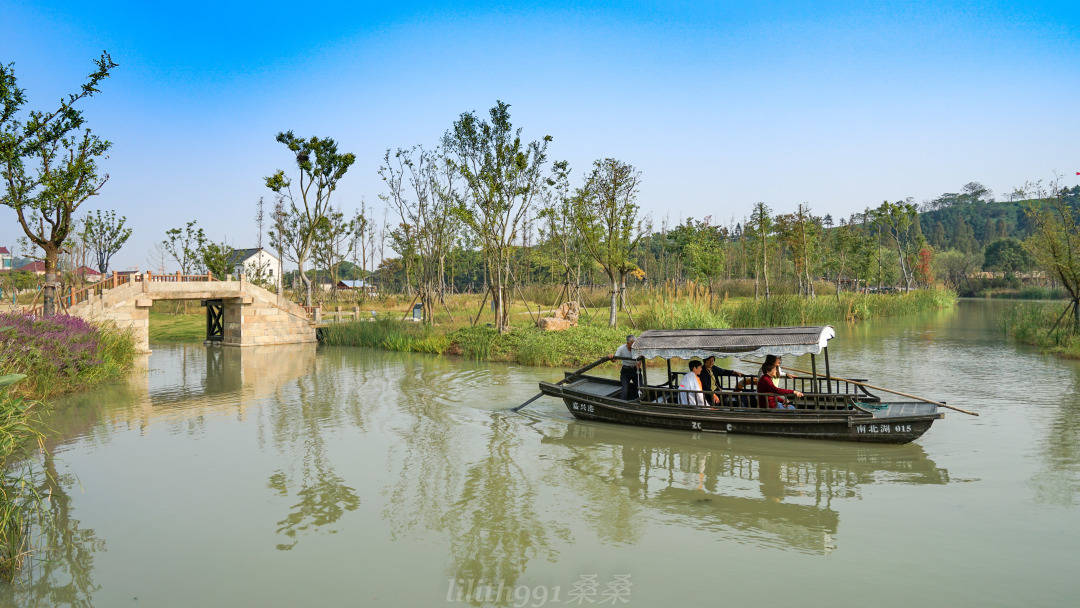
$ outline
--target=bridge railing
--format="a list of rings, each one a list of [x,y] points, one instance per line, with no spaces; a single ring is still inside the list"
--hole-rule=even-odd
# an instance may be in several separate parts
[[[67,294],[62,294],[57,298],[59,306],[63,309],[69,309],[77,304],[87,301],[96,295],[100,296],[106,291],[128,283],[137,282],[203,282],[216,280],[211,271],[204,274],[186,275],[179,272],[172,274],[155,274],[149,271],[144,273],[113,273],[109,278],[104,279],[78,290],[71,288]],[[35,307],[29,312],[41,315],[41,305]]]

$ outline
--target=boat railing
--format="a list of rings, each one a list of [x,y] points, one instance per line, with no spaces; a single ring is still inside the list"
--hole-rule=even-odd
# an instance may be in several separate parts
[[[791,395],[779,395],[775,393],[761,393],[751,390],[730,390],[708,391],[672,388],[662,385],[645,387],[639,393],[639,401],[646,404],[651,403],[662,405],[678,405],[678,396],[682,393],[704,395],[708,407],[718,407],[740,409],[765,410],[770,408],[761,406],[763,400],[758,397],[783,397],[795,405],[798,410],[821,410],[830,411],[855,409],[856,402],[865,399],[865,396],[849,393],[804,392],[802,398]],[[719,398],[720,404],[711,404],[713,394]]]

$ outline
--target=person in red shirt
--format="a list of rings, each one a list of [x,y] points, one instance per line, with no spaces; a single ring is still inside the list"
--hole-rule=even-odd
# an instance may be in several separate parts
[[[799,391],[781,388],[776,386],[774,379],[779,377],[779,369],[778,358],[774,355],[768,355],[761,368],[761,375],[757,383],[757,390],[759,407],[771,409],[785,409],[792,410],[796,409],[794,405],[786,402],[782,395],[793,395],[800,398],[805,395]],[[771,396],[775,394],[780,396]]]

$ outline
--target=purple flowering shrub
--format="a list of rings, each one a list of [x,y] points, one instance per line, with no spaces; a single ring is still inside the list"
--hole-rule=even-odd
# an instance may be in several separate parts
[[[0,373],[27,373],[24,392],[40,396],[64,392],[88,385],[102,378],[111,376],[129,366],[133,357],[133,346],[129,335],[113,328],[103,328],[76,317],[62,315],[42,317],[10,312],[0,314]]]

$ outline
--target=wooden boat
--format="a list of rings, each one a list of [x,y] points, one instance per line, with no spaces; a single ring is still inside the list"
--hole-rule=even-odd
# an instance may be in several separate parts
[[[563,399],[571,414],[580,419],[699,432],[738,433],[788,437],[886,443],[907,443],[923,435],[935,420],[945,417],[936,404],[924,401],[883,399],[868,390],[861,379],[840,379],[830,376],[827,342],[836,335],[831,326],[744,329],[655,330],[643,331],[632,348],[641,364],[638,369],[639,398],[622,400],[619,380],[584,374],[607,358],[568,374],[561,382],[540,382],[541,394]],[[718,396],[721,404],[707,407],[678,404],[678,393],[696,392],[678,389],[678,380],[682,374],[671,371],[672,358],[687,360],[709,357],[762,357],[768,354],[787,356],[811,355],[812,373],[808,376],[782,378],[780,385],[805,393],[803,398],[787,397],[796,407],[795,411],[764,408],[752,386],[739,388],[733,377],[721,376],[719,389],[706,394]],[[665,381],[650,385],[645,361],[659,357],[668,361]],[[824,354],[825,376],[817,375],[816,355]]]

